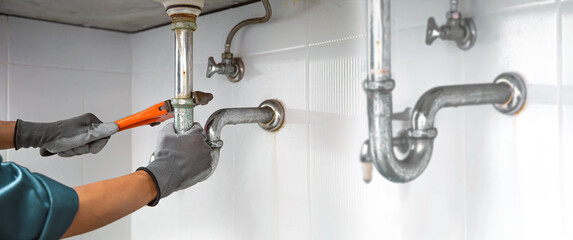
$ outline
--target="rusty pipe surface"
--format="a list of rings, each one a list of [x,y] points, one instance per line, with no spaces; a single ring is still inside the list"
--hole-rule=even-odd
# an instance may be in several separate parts
[[[182,9],[175,8],[171,8],[167,11],[183,12],[171,14],[172,20],[171,28],[174,32],[175,36],[175,88],[174,97],[172,100],[172,105],[174,109],[174,125],[175,131],[179,134],[183,133],[190,129],[194,123],[194,110],[195,104],[193,98],[193,32],[197,29],[196,20],[197,15],[186,13],[184,11],[191,11],[191,7],[178,7]]]

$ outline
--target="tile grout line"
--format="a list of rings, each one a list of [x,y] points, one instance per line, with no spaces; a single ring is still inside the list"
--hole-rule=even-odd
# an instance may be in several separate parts
[[[566,232],[564,227],[566,222],[566,218],[564,213],[565,207],[564,201],[565,193],[564,167],[563,150],[564,149],[563,142],[564,137],[563,136],[563,88],[563,56],[562,52],[563,48],[563,14],[561,8],[562,4],[560,0],[557,0],[556,18],[556,30],[557,34],[556,41],[557,61],[558,93],[557,103],[558,109],[558,127],[559,131],[558,140],[559,143],[558,148],[559,171],[560,191],[560,202],[559,202],[561,210],[561,232],[562,236],[565,236]]]
[[[46,68],[63,70],[67,70],[83,72],[88,72],[105,73],[112,74],[127,75],[131,75],[132,73],[128,71],[127,72],[117,71],[110,71],[98,69],[91,69],[75,67],[69,67],[53,65],[41,64],[33,64],[21,62],[13,61],[8,61],[10,64],[22,66],[37,67],[42,68]]]
[[[311,147],[310,124],[310,46],[309,42],[310,26],[308,14],[309,0],[306,0],[305,3],[306,37],[306,42],[305,46],[306,50],[305,63],[305,83],[306,87],[305,92],[306,104],[305,102],[306,114],[306,154],[307,194],[307,217],[308,225],[307,236],[309,240],[313,239],[312,238],[312,233],[313,229],[312,224],[312,210],[311,206],[312,202],[311,195],[312,195],[311,186]]]
[[[463,209],[464,207],[463,215],[464,213],[463,220],[463,225],[464,239],[467,240],[468,238],[468,209],[467,198],[468,190],[467,192],[468,186],[468,171],[467,164],[468,166],[467,149],[467,119],[466,110],[464,110],[462,118],[463,118],[462,125],[463,129],[462,148],[464,170],[463,177],[464,184],[463,185],[464,194],[463,195]],[[462,72],[462,80],[463,84],[467,84],[467,81],[465,77],[466,69],[466,52],[461,53],[462,58],[462,62],[461,66]]]

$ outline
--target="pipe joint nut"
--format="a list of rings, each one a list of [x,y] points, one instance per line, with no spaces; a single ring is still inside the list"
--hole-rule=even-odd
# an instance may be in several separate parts
[[[217,140],[213,141],[208,141],[207,144],[212,148],[222,148],[223,146],[223,141],[221,140]]]
[[[192,108],[196,105],[193,99],[192,98],[186,99],[188,98],[175,98],[170,100],[173,107],[174,108]]]
[[[407,133],[409,138],[418,139],[432,139],[436,138],[437,134],[437,129],[435,128],[430,128],[428,129],[407,129],[408,133]]]
[[[221,57],[223,60],[228,59],[232,60],[234,56],[233,53],[227,52],[223,52],[221,55]]]
[[[189,29],[193,31],[194,31],[197,29],[197,25],[195,22],[187,21],[185,22],[172,22],[171,26],[171,30],[182,29]]]
[[[389,80],[379,81],[373,81],[365,80],[363,84],[363,87],[365,91],[375,91],[386,92],[390,92],[394,89],[395,85],[395,81],[392,79],[387,79]]]

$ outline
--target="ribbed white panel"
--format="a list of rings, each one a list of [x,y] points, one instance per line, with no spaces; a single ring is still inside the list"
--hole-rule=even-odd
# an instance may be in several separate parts
[[[363,75],[365,67],[365,58],[357,56],[351,56],[332,59],[322,59],[310,62],[309,69],[310,84],[309,88],[310,92],[310,110],[312,111],[337,114],[349,116],[363,116],[366,112],[366,95],[362,88]]]

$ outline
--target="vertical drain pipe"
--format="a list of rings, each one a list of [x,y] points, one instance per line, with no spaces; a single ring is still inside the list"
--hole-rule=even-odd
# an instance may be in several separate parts
[[[197,28],[196,19],[199,15],[204,4],[204,0],[170,0],[164,1],[160,0],[156,0],[164,5],[167,13],[172,19],[171,29],[175,34],[175,96],[171,101],[174,111],[174,123],[175,131],[179,134],[183,133],[190,129],[194,122],[193,116],[195,104],[192,97],[193,89],[193,33]]]

